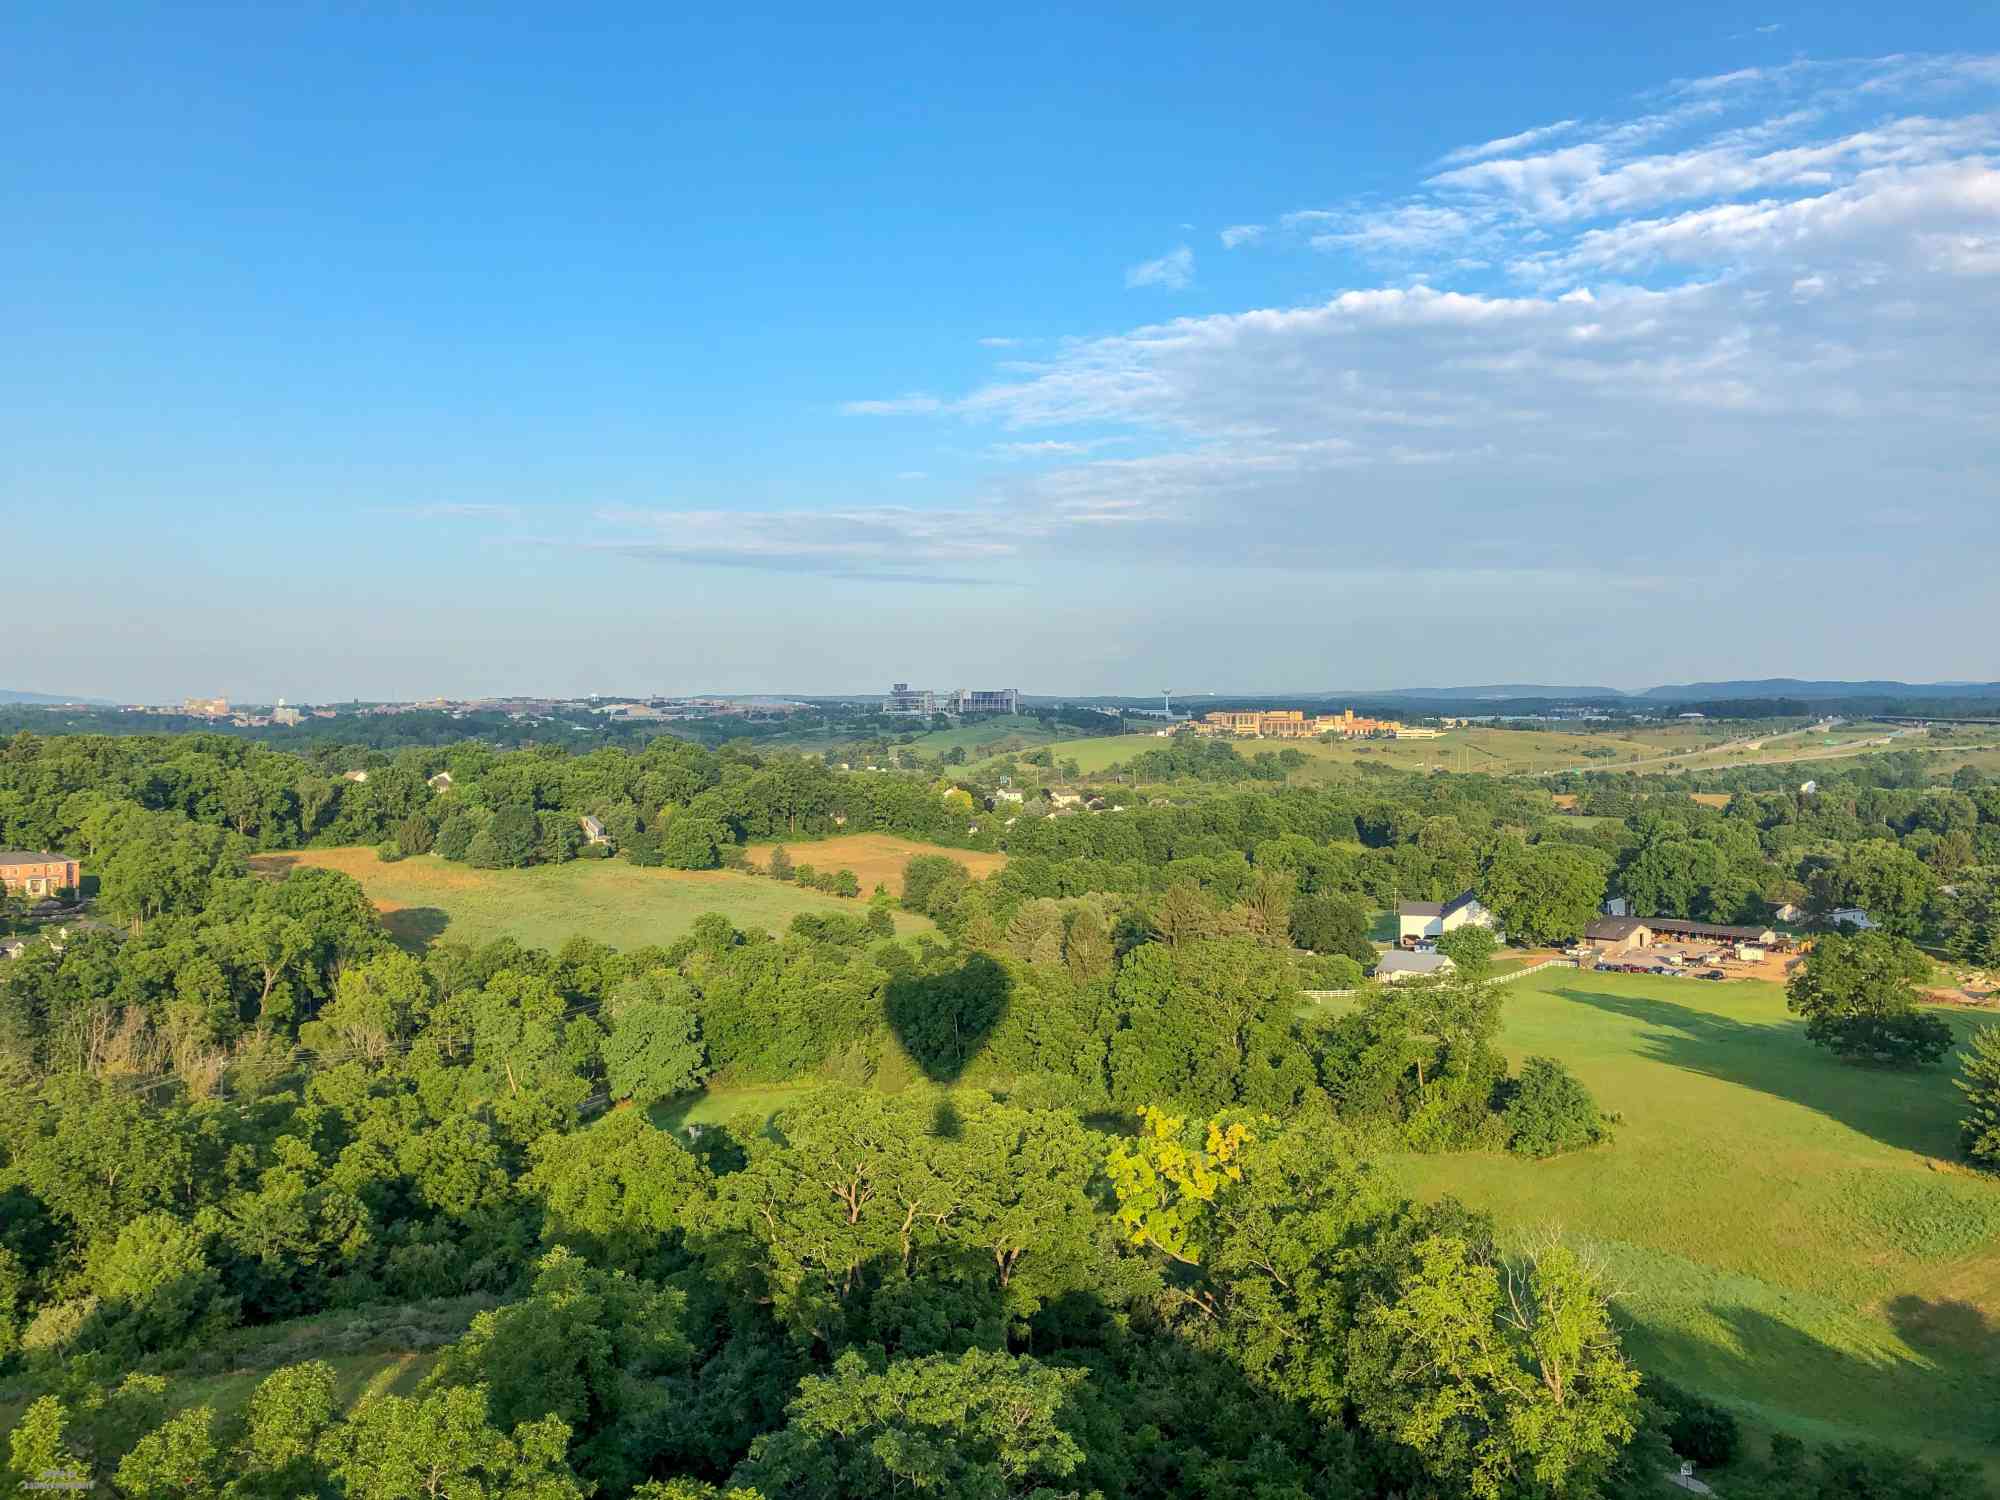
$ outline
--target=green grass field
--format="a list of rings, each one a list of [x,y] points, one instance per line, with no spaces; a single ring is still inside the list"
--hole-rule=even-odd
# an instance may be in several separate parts
[[[570,936],[582,934],[622,949],[670,943],[690,930],[697,916],[722,911],[739,927],[781,932],[799,912],[865,915],[866,905],[735,872],[685,872],[639,868],[621,860],[588,860],[516,870],[482,870],[428,856],[383,864],[371,850],[348,848],[259,857],[253,864],[269,872],[297,863],[337,869],[356,878],[383,914],[384,927],[405,947],[420,948],[440,937],[482,943],[509,936],[528,946],[553,950]],[[930,930],[928,919],[897,912],[899,932]]]
[[[1312,763],[1295,774],[1302,780],[1339,774],[1368,763],[1406,771],[1440,769],[1497,774],[1522,774],[1574,766],[1611,768],[1624,761],[1672,753],[1696,753],[1714,739],[1700,729],[1676,727],[1620,735],[1584,734],[1563,731],[1474,728],[1447,731],[1436,739],[1344,741],[1324,744],[1317,740],[1229,740],[1243,756],[1289,748],[1299,750]],[[1148,734],[1061,741],[1052,747],[1059,759],[1074,759],[1085,774],[1096,774],[1164,742]],[[1586,759],[1585,751],[1615,751],[1615,758]]]
[[[1395,1158],[1393,1168],[1422,1196],[1449,1194],[1492,1213],[1515,1236],[1557,1231],[1593,1250],[1610,1272],[1635,1356],[1647,1367],[1728,1400],[1756,1425],[1820,1439],[1903,1441],[1993,1464],[1995,1376],[2000,1376],[2000,1185],[1957,1164],[1958,1099],[1949,1067],[1910,1076],[1851,1068],[1809,1046],[1776,986],[1747,982],[1720,985],[1554,969],[1507,987],[1504,1046],[1512,1058],[1543,1054],[1565,1061],[1623,1122],[1610,1146],[1539,1164],[1496,1155]],[[1982,1021],[1952,1013],[1961,1037]]]

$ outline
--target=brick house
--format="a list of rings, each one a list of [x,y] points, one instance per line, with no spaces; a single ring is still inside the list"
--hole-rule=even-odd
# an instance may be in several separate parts
[[[47,852],[0,851],[0,888],[9,894],[40,898],[51,896],[62,890],[76,890],[80,882],[80,866],[77,860]]]

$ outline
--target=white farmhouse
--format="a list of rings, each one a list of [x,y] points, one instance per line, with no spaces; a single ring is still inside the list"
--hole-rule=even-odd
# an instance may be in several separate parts
[[[1497,933],[1497,920],[1469,888],[1447,902],[1405,902],[1398,907],[1399,944],[1406,949],[1428,942],[1465,925],[1479,925]]]

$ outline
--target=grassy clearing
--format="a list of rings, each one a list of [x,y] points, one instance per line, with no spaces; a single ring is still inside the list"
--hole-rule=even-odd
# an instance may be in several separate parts
[[[687,1126],[724,1124],[748,1115],[765,1122],[780,1108],[813,1086],[809,1084],[766,1086],[720,1087],[657,1102],[648,1111],[648,1118],[660,1129],[678,1131]]]
[[[587,860],[515,870],[482,870],[428,856],[384,864],[368,848],[340,848],[261,856],[252,863],[272,874],[296,864],[339,870],[356,878],[381,912],[389,934],[404,947],[419,949],[442,937],[481,943],[509,936],[528,946],[554,950],[571,936],[584,935],[622,949],[670,943],[686,933],[702,913],[722,911],[738,926],[780,932],[801,912],[862,914],[865,905],[738,872],[643,869],[621,860]],[[898,931],[929,930],[928,920],[898,912]]]
[[[2000,1352],[2000,1185],[1956,1164],[1958,1100],[1947,1069],[1911,1076],[1848,1068],[1808,1045],[1776,986],[1750,982],[1714,985],[1553,969],[1508,986],[1505,1048],[1515,1060],[1536,1053],[1564,1060],[1623,1121],[1612,1146],[1540,1164],[1489,1155],[1396,1158],[1393,1168],[1422,1195],[1451,1194],[1489,1211],[1519,1237],[1556,1229],[1593,1250],[1611,1271],[1635,1355],[1648,1367],[1723,1397],[1759,1425],[1815,1438],[1893,1440],[1992,1462],[1990,1398]],[[1983,1021],[1949,1012],[1962,1038]]]
[[[953,849],[879,833],[864,833],[813,841],[790,842],[783,844],[795,865],[804,862],[821,871],[854,870],[865,895],[879,882],[886,885],[893,894],[901,895],[903,870],[909,858],[916,855],[942,854],[964,865],[978,879],[1006,866],[1006,854]],[[752,865],[763,868],[776,842],[747,845],[745,854]]]
[[[909,748],[925,755],[935,755],[952,749],[964,748],[970,756],[984,756],[1006,748],[1032,749],[1053,743],[1057,738],[1037,718],[1016,716],[986,719],[947,730],[930,731],[916,737]]]

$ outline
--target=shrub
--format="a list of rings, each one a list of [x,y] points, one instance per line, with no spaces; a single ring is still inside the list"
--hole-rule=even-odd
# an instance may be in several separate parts
[[[852,870],[843,869],[833,874],[829,888],[833,895],[848,898],[858,898],[860,894],[858,878]]]
[[[1726,1466],[1734,1460],[1740,1445],[1740,1432],[1736,1417],[1725,1408],[1707,1398],[1671,1382],[1648,1377],[1641,1391],[1661,1409],[1664,1433],[1677,1455],[1710,1469]]]
[[[1437,951],[1450,958],[1459,973],[1469,979],[1482,979],[1490,970],[1498,943],[1492,932],[1479,925],[1468,923],[1441,936],[1436,943]]]
[[[1302,988],[1312,990],[1343,990],[1356,988],[1362,983],[1364,976],[1362,965],[1346,954],[1322,954],[1307,957],[1298,961],[1297,966]]]
[[[466,859],[470,845],[479,827],[477,819],[471,814],[462,810],[453,812],[444,820],[433,843],[433,851],[447,859],[458,861]]]
[[[430,852],[436,840],[436,830],[428,816],[418,813],[403,819],[397,826],[395,841],[398,848],[404,856],[416,856]]]
[[[1520,1155],[1543,1158],[1595,1144],[1608,1136],[1606,1125],[1589,1090],[1560,1063],[1550,1058],[1537,1057],[1526,1060],[1513,1086],[1504,1112],[1508,1135],[1508,1150]]]
[[[788,881],[793,878],[794,868],[793,863],[787,851],[781,844],[773,848],[767,862],[766,872],[770,878],[779,881]]]
[[[684,813],[670,820],[660,838],[660,853],[665,864],[672,868],[685,870],[714,869],[720,865],[720,848],[727,840],[727,833],[713,820]]]

